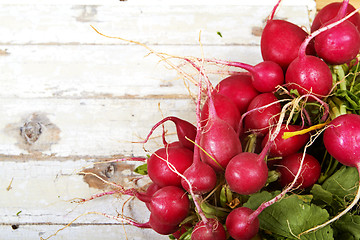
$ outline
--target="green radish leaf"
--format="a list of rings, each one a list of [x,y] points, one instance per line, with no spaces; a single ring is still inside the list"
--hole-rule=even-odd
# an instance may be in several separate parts
[[[327,211],[313,204],[306,203],[302,199],[295,195],[286,196],[279,201],[263,210],[263,211],[259,216],[260,228],[270,233],[291,239],[297,239],[297,235],[313,227],[323,223],[329,219],[329,215]],[[333,230],[329,225],[316,231],[301,236],[301,240],[329,240],[333,239]],[[252,195],[244,206],[255,210],[260,204],[273,198],[278,192],[271,193],[264,191],[260,193]]]
[[[148,173],[147,168],[147,164],[142,164],[144,165],[141,165],[136,168],[135,168],[134,172],[142,175],[147,175]]]
[[[359,173],[358,173],[356,168],[352,167],[349,167],[343,166],[331,176],[322,184],[322,188],[327,191],[338,197],[343,203],[344,207],[347,204],[346,201],[351,201],[354,197],[358,187],[359,177]]]
[[[351,215],[348,213],[342,217],[337,221],[334,224],[335,228],[341,233],[346,233],[346,235],[341,234],[341,235],[336,237],[339,239],[349,239],[360,240],[360,216],[358,215]]]
[[[313,203],[322,208],[326,208],[332,216],[339,212],[344,206],[344,201],[336,195],[335,195],[328,191],[324,189],[321,185],[315,184],[311,190],[312,195],[313,193],[313,198],[312,203]]]
[[[217,35],[220,35],[218,36],[222,37],[221,31],[220,33],[218,30]]]

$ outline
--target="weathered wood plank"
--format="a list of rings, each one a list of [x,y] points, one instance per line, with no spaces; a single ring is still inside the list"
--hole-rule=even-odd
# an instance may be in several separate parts
[[[142,230],[131,226],[105,225],[75,225],[61,231],[54,237],[50,238],[50,240],[73,240],[86,239],[90,240],[95,239],[122,240],[151,240],[149,239],[164,240],[169,239],[168,237],[157,234],[154,231],[147,229]],[[12,240],[16,239],[29,240],[39,240],[41,237],[46,238],[57,231],[59,229],[63,227],[62,225],[19,225],[18,229],[14,229],[9,225],[0,225],[0,236],[2,240]]]
[[[14,162],[9,159],[0,161],[0,228],[5,231],[0,231],[0,239],[37,239],[41,236],[45,237],[50,235],[80,216],[72,227],[63,231],[54,239],[76,239],[81,236],[94,236],[88,233],[96,230],[105,232],[110,231],[115,231],[115,233],[109,233],[109,239],[125,239],[123,227],[119,226],[119,222],[107,218],[103,216],[94,214],[88,215],[80,215],[90,212],[100,212],[115,216],[123,211],[125,216],[129,216],[140,222],[144,222],[148,220],[149,213],[144,204],[134,200],[123,206],[128,197],[106,196],[80,204],[70,201],[76,198],[88,198],[93,194],[103,192],[94,188],[89,188],[88,184],[83,181],[83,176],[76,174],[83,169],[91,167],[93,162],[88,160],[64,161],[51,160],[45,161],[29,160],[22,162]],[[133,175],[129,169],[125,168],[121,170],[119,166],[114,175],[106,180],[118,183],[118,179],[126,187],[142,186],[149,181],[144,179],[136,183],[124,180]],[[158,239],[154,233],[141,231],[133,227],[127,227],[126,231],[130,239],[144,239],[145,234],[150,234],[148,239]],[[16,231],[11,228],[12,224],[20,227]],[[32,237],[20,238],[28,234]],[[115,238],[115,234],[123,237]]]
[[[0,162],[1,167],[0,188],[0,201],[2,210],[0,214],[0,223],[4,224],[17,223],[21,224],[34,223],[51,223],[66,224],[73,220],[77,217],[89,211],[97,211],[115,215],[117,210],[121,213],[124,202],[130,197],[106,196],[81,204],[71,201],[80,198],[87,198],[96,193],[102,192],[102,190],[97,189],[94,180],[86,182],[83,179],[84,176],[77,174],[85,169],[91,169],[96,161],[92,161],[79,159],[75,161],[70,160],[64,161],[58,161],[54,158],[46,161],[38,161],[29,159],[23,162],[12,162],[10,158]],[[130,181],[131,177],[135,177],[130,168],[126,168],[125,165],[118,164],[114,174],[105,180],[120,183],[126,187],[131,187],[142,186],[148,182],[147,178],[142,180],[136,184]],[[139,221],[146,221],[149,213],[144,204],[141,204],[137,201],[133,201],[125,206],[124,214],[129,215],[135,218]],[[93,223],[95,219],[101,222],[117,222],[101,216],[91,215],[80,217],[76,222],[79,223]],[[122,178],[128,180],[118,180]]]
[[[146,156],[141,144],[131,143],[140,141],[146,137],[152,126],[164,116],[174,115],[192,122],[195,121],[194,109],[196,105],[189,99],[112,99],[108,98],[102,99],[58,99],[54,98],[44,99],[32,99],[13,98],[9,99],[3,99],[0,108],[2,115],[0,119],[0,155],[20,156],[30,154],[36,154],[61,157],[73,156],[87,156],[110,157],[114,155],[137,156]],[[150,151],[154,151],[161,139],[150,141],[146,146]],[[166,126],[170,133],[174,131],[173,124],[169,123]],[[161,134],[160,127],[154,136]],[[159,102],[162,114],[159,109]]]
[[[241,4],[227,5],[222,2],[215,5],[187,5],[128,4],[118,0],[117,4],[107,5],[55,5],[33,4],[24,5],[10,4],[2,4],[0,11],[0,31],[2,35],[0,44],[51,44],[55,45],[62,44],[125,44],[114,39],[109,39],[99,36],[89,26],[93,25],[106,34],[118,36],[151,44],[198,45],[198,34],[201,29],[203,44],[215,44],[219,45],[240,44],[244,45],[259,44],[259,37],[254,37],[253,29],[262,27],[266,18],[272,10],[272,5],[265,4],[254,6],[250,4]],[[290,21],[301,26],[309,26],[309,14],[312,10],[307,5],[291,6],[283,4],[276,15],[279,18],[285,18]],[[217,32],[221,32],[223,37],[219,37]]]
[[[158,98],[166,95],[170,97],[185,98],[188,92],[179,74],[164,62],[159,62],[160,58],[154,55],[146,56],[149,51],[140,46],[128,45],[124,46],[84,45],[79,46],[65,45],[54,46],[42,45],[1,45],[0,49],[6,50],[6,54],[0,57],[1,74],[2,78],[0,85],[2,91],[0,95],[1,98],[119,98]],[[237,61],[245,61],[250,64],[255,64],[261,61],[260,46],[211,46],[203,46],[204,56],[208,58],[216,58]],[[163,46],[150,46],[156,51],[179,56],[188,56],[201,57],[201,46]],[[220,80],[219,76],[213,75],[212,80]],[[183,63],[182,61],[172,60],[176,64]],[[189,73],[196,73],[188,66]],[[219,67],[218,70],[227,69]],[[195,75],[196,80],[199,78]]]

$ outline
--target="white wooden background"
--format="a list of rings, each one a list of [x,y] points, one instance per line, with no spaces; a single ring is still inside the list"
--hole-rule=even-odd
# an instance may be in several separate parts
[[[147,156],[142,144],[132,143],[145,137],[151,127],[164,116],[173,115],[195,122],[194,105],[183,82],[177,73],[153,55],[147,56],[148,52],[145,48],[119,40],[102,37],[91,29],[90,24],[106,34],[143,42],[157,51],[183,56],[201,56],[198,40],[200,31],[205,56],[245,62],[252,64],[260,63],[259,33],[275,2],[269,0],[237,1],[186,1],[134,0],[122,1],[78,0],[49,1],[1,0],[0,5],[0,223],[0,240],[46,238],[80,215],[92,211],[103,212],[114,215],[121,213],[123,204],[128,198],[111,196],[101,198],[82,204],[72,203],[71,199],[89,196],[107,189],[97,178],[85,177],[78,174],[82,169],[98,174],[108,181],[115,181],[129,187],[134,185],[129,180],[134,164],[92,164],[101,161],[115,159],[122,156]],[[150,230],[141,230],[131,226],[122,227],[118,222],[93,214],[81,217],[68,228],[59,233],[51,239],[163,239]],[[284,0],[276,16],[308,28],[315,10],[315,3],[311,1]],[[148,211],[141,202],[133,201],[125,205],[124,213],[140,222],[147,221]],[[155,151],[160,141],[156,139],[145,145],[150,152]],[[222,77],[213,74],[212,79],[215,83]],[[169,132],[173,131],[172,124],[166,124]],[[140,184],[147,183],[145,178]]]

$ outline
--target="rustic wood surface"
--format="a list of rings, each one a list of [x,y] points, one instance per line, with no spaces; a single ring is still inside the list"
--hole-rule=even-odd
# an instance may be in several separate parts
[[[110,39],[99,35],[89,26],[92,25],[105,34],[136,40],[158,51],[180,56],[202,56],[198,40],[200,31],[204,54],[207,58],[217,58],[240,61],[255,64],[261,61],[259,45],[261,29],[275,1],[224,1],[208,4],[208,1],[198,1],[194,7],[193,1],[173,1],[170,6],[166,1],[135,1],[53,1],[0,1],[0,64],[1,68],[0,95],[0,240],[47,238],[78,217],[74,223],[50,239],[166,239],[149,230],[143,230],[130,226],[121,226],[119,222],[97,214],[85,214],[91,212],[101,212],[116,216],[122,213],[144,223],[149,215],[145,205],[135,200],[127,202],[128,197],[108,196],[80,204],[73,199],[84,198],[107,190],[109,186],[94,176],[85,177],[79,173],[84,171],[96,174],[107,181],[130,186],[145,186],[149,179],[142,179],[135,183],[132,170],[138,163],[112,163],[108,161],[124,157],[144,157],[162,144],[159,138],[153,139],[144,146],[139,143],[147,134],[152,126],[164,116],[173,115],[195,122],[194,104],[181,76],[144,47],[116,39]],[[315,10],[314,1],[300,1],[284,0],[276,16],[308,28]],[[168,139],[173,139],[173,126],[167,123]],[[212,81],[219,81],[224,75],[210,74]],[[162,133],[157,130],[155,137]]]

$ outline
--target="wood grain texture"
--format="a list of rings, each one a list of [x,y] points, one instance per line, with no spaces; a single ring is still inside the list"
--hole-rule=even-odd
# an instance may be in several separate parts
[[[71,202],[75,198],[86,198],[109,189],[108,185],[98,178],[85,178],[79,172],[85,169],[98,175],[103,179],[130,187],[143,187],[150,181],[146,177],[135,184],[133,169],[141,163],[132,162],[127,165],[107,162],[122,157],[144,157],[161,146],[161,128],[156,131],[152,140],[146,145],[135,143],[144,139],[152,126],[164,116],[174,115],[195,123],[195,105],[188,93],[196,91],[193,85],[185,81],[190,86],[189,90],[180,75],[156,56],[143,47],[116,39],[109,39],[96,34],[90,25],[109,35],[123,37],[145,43],[154,50],[180,56],[202,56],[202,50],[205,57],[239,61],[255,64],[261,61],[259,45],[261,32],[265,19],[276,1],[256,0],[252,1],[228,0],[215,3],[203,0],[195,1],[134,0],[122,1],[79,0],[47,1],[2,0],[0,4],[0,78],[0,239],[37,239],[48,237],[82,214],[94,211],[116,215],[122,212],[140,222],[146,222],[150,213],[143,204],[135,200],[124,205],[128,197],[106,196],[81,204]],[[124,228],[118,222],[96,214],[81,216],[69,227],[50,239],[168,239],[148,230],[143,230],[128,226]],[[315,11],[315,2],[311,0],[302,1],[284,0],[276,16],[307,28]],[[215,85],[225,74],[214,72],[220,69],[208,66],[209,76]],[[166,123],[168,141],[175,140],[173,123]],[[173,59],[174,65],[183,67],[183,62]],[[200,31],[203,50],[200,48],[199,35]],[[225,71],[234,69],[220,68]],[[192,73],[191,68],[184,68]]]

